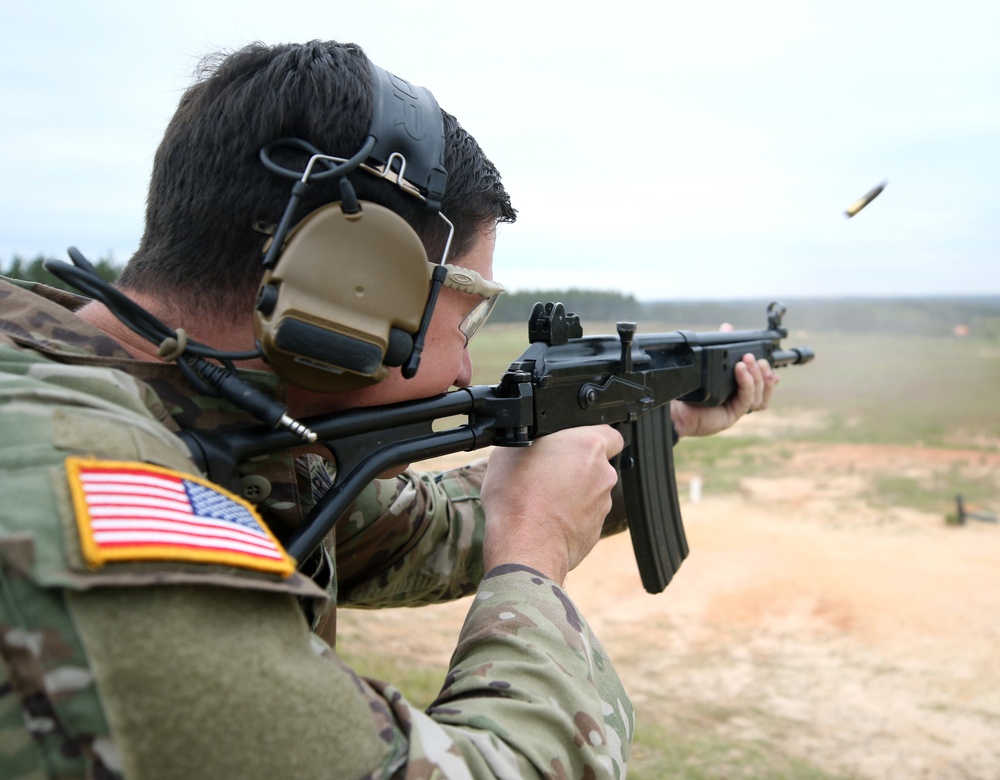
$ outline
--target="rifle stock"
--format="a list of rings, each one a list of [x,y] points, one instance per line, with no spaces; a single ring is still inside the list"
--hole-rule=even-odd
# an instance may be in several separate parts
[[[812,350],[779,348],[788,331],[781,324],[785,306],[770,304],[767,329],[713,333],[675,332],[637,335],[634,323],[619,323],[617,336],[583,337],[579,319],[558,303],[536,304],[529,319],[529,347],[495,385],[477,385],[425,399],[322,416],[303,421],[331,451],[338,466],[334,484],[288,541],[287,551],[303,565],[365,486],[386,469],[431,457],[490,446],[528,446],[534,439],[568,428],[597,424],[614,424],[622,433],[626,444],[618,464],[630,532],[644,588],[651,593],[662,592],[688,553],[678,500],[673,461],[674,433],[670,417],[670,400],[679,399],[699,405],[723,404],[735,390],[734,366],[747,353],[766,358],[776,367],[808,362],[813,356]],[[293,447],[302,442],[287,431],[259,427],[221,433],[181,432],[196,461],[211,480],[239,492],[239,464],[249,458]],[[434,421],[457,415],[466,417],[466,422],[448,430],[434,430]]]

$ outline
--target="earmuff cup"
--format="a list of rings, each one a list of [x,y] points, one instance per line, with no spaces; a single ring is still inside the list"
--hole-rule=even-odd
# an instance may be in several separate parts
[[[345,216],[338,202],[326,205],[308,215],[291,231],[276,266],[265,273],[254,316],[254,333],[266,361],[286,380],[302,388],[322,392],[338,392],[370,386],[384,379],[390,366],[401,366],[413,351],[413,336],[418,330],[428,296],[430,269],[423,243],[407,222],[393,211],[372,202],[361,202],[361,212]]]

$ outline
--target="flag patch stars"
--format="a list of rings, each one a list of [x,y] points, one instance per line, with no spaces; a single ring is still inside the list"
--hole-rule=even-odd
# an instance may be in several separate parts
[[[99,460],[72,456],[65,461],[84,558],[90,567],[99,568],[111,562],[144,561],[180,561],[240,567],[288,576],[295,571],[295,562],[285,551],[250,504],[216,485],[191,475],[143,463]]]

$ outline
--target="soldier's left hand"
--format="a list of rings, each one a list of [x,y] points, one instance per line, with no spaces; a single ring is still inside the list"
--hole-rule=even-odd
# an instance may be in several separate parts
[[[768,407],[773,391],[781,379],[765,359],[757,359],[747,353],[735,367],[737,390],[725,404],[717,407],[699,407],[677,400],[671,401],[671,417],[678,436],[705,436],[715,434],[732,426],[744,415],[754,411],[762,411]]]

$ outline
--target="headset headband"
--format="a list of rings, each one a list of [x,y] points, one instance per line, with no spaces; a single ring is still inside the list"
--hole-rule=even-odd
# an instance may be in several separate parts
[[[291,137],[278,138],[260,149],[259,156],[265,167],[273,173],[298,180],[264,259],[264,266],[270,268],[275,265],[289,231],[294,223],[295,213],[309,181],[340,179],[342,206],[346,213],[357,211],[357,200],[345,175],[372,161],[381,171],[368,168],[371,172],[387,177],[394,177],[403,189],[407,187],[422,199],[428,212],[439,213],[447,182],[447,172],[444,166],[444,126],[439,106],[429,89],[415,86],[369,61],[372,77],[373,107],[369,130],[362,147],[348,159],[330,157],[304,139]],[[293,147],[312,154],[310,161],[303,172],[284,167],[270,158],[274,150],[282,147]],[[316,163],[325,170],[314,170]]]
[[[369,135],[375,142],[368,158],[384,166],[392,167],[391,161],[403,157],[402,169],[395,172],[419,189],[426,199],[427,210],[439,212],[447,181],[447,174],[444,164],[444,131],[440,108],[431,92],[425,88],[414,85],[372,63],[373,107]]]

